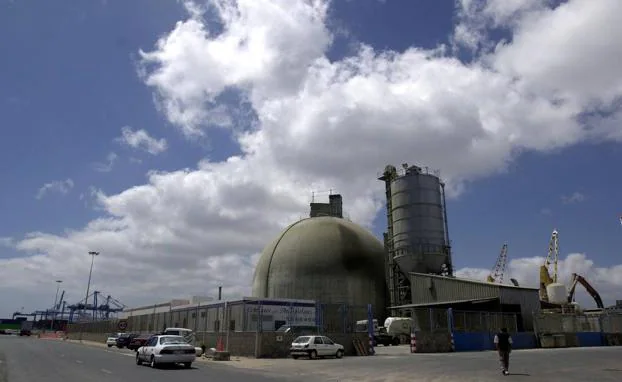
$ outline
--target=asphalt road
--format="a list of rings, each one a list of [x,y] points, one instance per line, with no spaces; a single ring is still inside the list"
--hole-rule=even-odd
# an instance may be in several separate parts
[[[135,365],[133,351],[61,341],[9,336],[0,336],[0,382],[115,382],[119,381],[146,382],[170,381],[179,382],[204,380],[230,382],[285,382],[289,381],[322,382],[482,382],[506,380],[530,382],[549,382],[622,381],[622,347],[517,350],[512,353],[510,369],[511,375],[507,377],[501,376],[496,354],[490,351],[482,352],[439,354],[409,354],[408,347],[379,347],[377,355],[372,357],[346,357],[342,359],[310,360],[277,359],[267,360],[244,359],[230,362],[196,361],[192,370],[178,368],[156,369]]]
[[[37,381],[54,382],[146,382],[173,381],[177,382],[216,381],[239,382],[256,381],[260,382],[299,381],[293,378],[269,376],[269,372],[258,370],[245,370],[228,366],[205,362],[195,362],[192,369],[172,368],[152,369],[147,366],[136,366],[133,354],[128,352],[110,351],[103,348],[54,340],[42,340],[28,337],[0,336],[0,382],[33,382]]]

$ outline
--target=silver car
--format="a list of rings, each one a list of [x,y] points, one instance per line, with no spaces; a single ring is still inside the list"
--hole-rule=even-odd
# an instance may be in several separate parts
[[[331,357],[342,358],[344,354],[345,350],[343,346],[336,343],[326,336],[314,335],[309,336],[300,336],[293,341],[290,348],[290,354],[292,358],[297,359],[302,356],[307,356],[312,359],[315,359],[319,357]]]
[[[150,338],[145,345],[138,349],[136,355],[136,364],[141,365],[146,361],[153,369],[163,364],[173,364],[180,363],[186,368],[190,368],[196,357],[195,352],[195,348],[191,345],[187,343],[183,337],[174,335],[158,335]]]

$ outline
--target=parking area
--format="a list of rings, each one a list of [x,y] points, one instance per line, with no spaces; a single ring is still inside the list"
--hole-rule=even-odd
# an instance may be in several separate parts
[[[301,360],[285,359],[250,359],[242,358],[225,364],[234,367],[261,370],[267,373],[301,377],[311,379],[319,377],[326,381],[356,381],[360,382],[377,381],[399,381],[472,382],[498,381],[501,376],[496,353],[492,351],[459,353],[410,354],[408,345],[393,347],[378,347],[375,356],[365,357],[346,357],[342,359]],[[511,360],[511,377],[516,378],[528,377],[529,381],[563,382],[606,381],[622,381],[622,367],[619,360],[622,355],[622,347],[540,349],[514,351]]]
[[[376,347],[376,355],[367,357],[345,357],[341,359],[332,358],[315,360],[301,359],[258,359],[233,356],[229,362],[217,362],[202,358],[198,361],[216,368],[236,368],[250,370],[274,376],[305,378],[311,381],[317,380],[347,382],[396,381],[475,382],[498,381],[501,376],[496,353],[491,351],[477,352],[451,353],[411,354],[408,345],[381,347]],[[556,381],[573,382],[596,380],[601,381],[622,381],[622,367],[619,360],[622,356],[622,347],[599,347],[593,348],[542,349],[517,350],[512,353],[510,370],[514,379],[528,377],[528,381],[541,381],[552,382]],[[100,347],[102,351],[132,354],[133,352],[126,349],[107,348],[104,344],[91,344]]]

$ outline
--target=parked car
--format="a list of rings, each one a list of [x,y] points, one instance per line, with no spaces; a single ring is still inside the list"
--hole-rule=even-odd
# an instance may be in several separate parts
[[[112,333],[106,340],[106,344],[109,348],[116,345],[116,341],[122,333]]]
[[[148,335],[141,335],[134,338],[133,338],[127,346],[128,349],[131,350],[137,351],[140,347],[145,345],[148,340],[154,335],[150,334]]]
[[[31,330],[25,329],[21,329],[19,335],[22,336],[31,336]]]
[[[155,368],[162,364],[173,364],[180,363],[186,368],[190,368],[196,357],[194,347],[186,342],[182,336],[168,335],[158,335],[150,338],[145,345],[139,348],[136,353],[136,364],[141,366],[144,362],[148,362],[151,367]]]
[[[290,354],[292,358],[297,359],[302,356],[307,356],[311,359],[315,359],[319,357],[331,357],[342,358],[344,354],[345,350],[343,346],[336,343],[326,336],[312,335],[314,336],[301,336],[296,338],[292,343],[290,349]]]
[[[139,336],[139,334],[133,333],[122,333],[116,340],[116,346],[121,349],[122,348],[127,347],[135,337]]]

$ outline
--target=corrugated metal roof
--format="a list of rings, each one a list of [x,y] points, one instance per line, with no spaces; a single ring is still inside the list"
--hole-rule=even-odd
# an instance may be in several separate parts
[[[448,305],[466,303],[481,303],[493,301],[499,299],[496,297],[492,298],[485,298],[469,299],[450,301],[445,301],[428,303],[410,304],[399,306],[394,307],[390,307],[389,309],[408,308],[426,307],[431,306]]]
[[[457,281],[476,284],[483,285],[500,287],[512,289],[537,290],[539,288],[532,288],[521,286],[516,286],[511,284],[507,284],[491,283],[485,281],[469,279],[464,278],[452,277],[430,274],[421,273],[413,272],[409,273],[418,276],[423,276],[427,277],[447,280],[448,279],[459,280]]]

